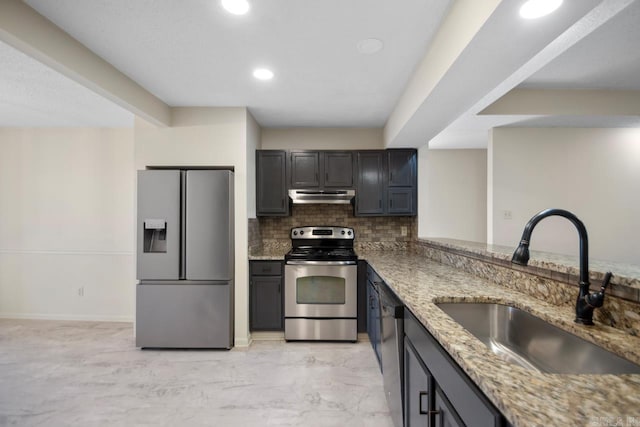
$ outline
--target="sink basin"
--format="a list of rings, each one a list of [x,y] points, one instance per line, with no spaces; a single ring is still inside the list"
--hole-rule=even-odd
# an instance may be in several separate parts
[[[563,330],[529,313],[511,306],[488,303],[442,303],[437,306],[460,324],[496,354],[504,360],[538,372],[568,374],[640,374],[640,366],[600,347]]]

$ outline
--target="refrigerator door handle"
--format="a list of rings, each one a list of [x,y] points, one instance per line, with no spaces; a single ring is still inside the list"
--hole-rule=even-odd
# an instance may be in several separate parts
[[[186,279],[186,209],[187,205],[186,201],[187,193],[186,189],[187,185],[187,175],[186,170],[180,170],[180,186],[181,190],[180,195],[180,222],[181,226],[180,235],[180,245],[179,268],[179,279],[183,280]]]

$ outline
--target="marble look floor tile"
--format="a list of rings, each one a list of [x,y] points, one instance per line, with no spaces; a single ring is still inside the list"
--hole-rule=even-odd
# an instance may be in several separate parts
[[[39,321],[2,319],[0,323],[0,426],[178,426],[343,426],[392,427],[382,385],[382,376],[369,343],[288,343],[276,341],[255,342],[248,348],[228,351],[180,350],[140,350],[135,347],[132,324],[125,323]]]

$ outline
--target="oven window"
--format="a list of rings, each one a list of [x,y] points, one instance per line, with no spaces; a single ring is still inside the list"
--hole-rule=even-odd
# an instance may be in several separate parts
[[[345,304],[346,284],[346,278],[330,276],[308,276],[296,278],[296,299],[298,304]]]

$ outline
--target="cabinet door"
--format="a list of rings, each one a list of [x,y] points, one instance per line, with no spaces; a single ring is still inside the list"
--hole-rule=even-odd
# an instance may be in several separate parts
[[[405,427],[430,426],[430,410],[432,407],[433,395],[433,380],[429,372],[423,365],[410,343],[409,339],[405,336],[404,353],[404,393]]]
[[[324,152],[324,187],[345,188],[349,188],[353,187],[353,154],[349,152]]]
[[[291,188],[319,188],[319,171],[320,167],[319,162],[319,152],[291,152]]]
[[[381,215],[385,212],[383,202],[385,194],[384,175],[384,152],[380,151],[366,151],[357,153],[357,181],[356,200],[355,215]]]
[[[437,386],[435,394],[434,407],[433,415],[434,414],[434,425],[440,427],[465,427],[465,424],[460,419],[458,415],[444,395],[441,389]]]
[[[251,303],[250,322],[252,330],[283,330],[282,315],[282,276],[252,276],[251,285]]]
[[[388,203],[387,212],[392,215],[410,215],[414,213],[415,206],[414,201],[414,188],[388,188]]]
[[[416,181],[416,158],[417,154],[415,150],[390,150],[387,152],[388,156],[388,184],[390,187],[397,186],[414,186]]]
[[[286,176],[286,151],[256,151],[256,214],[259,216],[287,216],[289,212],[289,204],[287,199]]]

